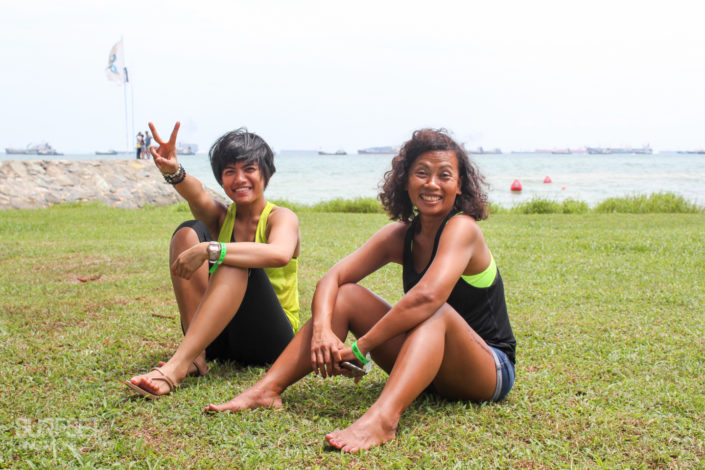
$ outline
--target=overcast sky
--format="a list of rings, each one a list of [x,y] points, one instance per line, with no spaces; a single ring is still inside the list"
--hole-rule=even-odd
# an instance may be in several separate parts
[[[243,125],[263,136],[276,150],[295,149],[356,150],[367,146],[399,145],[418,127],[446,127],[470,147],[498,147],[509,150],[596,145],[612,146],[649,144],[656,149],[705,148],[705,29],[702,25],[703,14],[696,1],[542,0],[428,1],[263,1],[199,2],[187,1],[0,0],[0,148],[45,140],[64,153],[125,148],[124,100],[122,88],[108,81],[104,73],[111,47],[123,36],[127,65],[133,85],[135,130],[144,130],[150,119],[167,135],[176,119],[182,121],[181,140],[198,144],[204,151],[220,134]]]

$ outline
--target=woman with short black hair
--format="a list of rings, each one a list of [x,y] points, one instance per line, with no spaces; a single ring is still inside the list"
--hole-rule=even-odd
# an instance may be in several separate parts
[[[244,129],[238,129],[221,136],[210,149],[210,159],[215,178],[233,203],[227,206],[208,195],[199,180],[188,174],[178,162],[176,152],[176,137],[180,125],[177,121],[169,141],[163,141],[151,122],[149,126],[159,147],[149,149],[155,163],[165,178],[187,202],[195,219],[182,223],[173,234],[170,247],[171,278],[185,336],[174,355],[147,374],[136,376],[124,383],[142,396],[153,397],[171,393],[187,375],[204,375],[208,370],[206,361],[211,359],[230,360],[243,364],[261,365],[273,362],[293,337],[299,326],[299,308],[297,271],[301,240],[297,216],[289,209],[275,206],[264,198],[264,190],[275,171],[272,150],[262,138]]]

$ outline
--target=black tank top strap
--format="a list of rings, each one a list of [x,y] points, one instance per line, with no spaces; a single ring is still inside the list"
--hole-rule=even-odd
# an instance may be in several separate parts
[[[413,237],[416,231],[419,222],[417,218],[413,219],[406,232],[403,250],[403,273],[405,293],[407,291],[421,279],[434,259],[438,248],[441,235],[445,226],[450,219],[460,211],[452,211],[443,221],[436,234],[431,255],[428,263],[421,272],[416,272],[413,261],[412,249],[413,241]]]
[[[406,232],[405,237],[403,249],[403,267],[413,266],[413,261],[411,251],[416,224],[416,219],[413,219],[409,225]]]
[[[429,263],[424,270],[423,273],[427,270],[431,263],[435,258],[436,253],[439,245],[441,235],[448,221],[460,211],[451,211],[446,217],[440,226],[435,237],[434,244],[431,256]]]

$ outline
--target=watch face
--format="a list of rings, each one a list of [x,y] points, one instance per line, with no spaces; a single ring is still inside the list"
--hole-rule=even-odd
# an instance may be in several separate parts
[[[215,261],[219,258],[220,250],[220,245],[216,242],[214,243],[209,244],[208,249],[209,258],[211,261]]]

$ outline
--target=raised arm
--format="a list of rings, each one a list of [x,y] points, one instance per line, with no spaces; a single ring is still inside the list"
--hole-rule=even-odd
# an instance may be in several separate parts
[[[358,347],[364,353],[374,349],[389,339],[401,333],[408,331],[435,313],[447,300],[453,288],[470,263],[475,254],[483,251],[488,255],[480,229],[472,218],[461,215],[452,218],[447,224],[441,236],[436,256],[420,281],[400,299],[398,303],[372,328],[357,341]]]
[[[176,190],[188,203],[193,216],[197,219],[203,221],[213,234],[218,234],[220,223],[227,209],[224,205],[210,197],[199,180],[190,174],[186,174],[185,178],[180,182],[173,185]],[[179,171],[180,165],[177,158],[176,149],[176,142],[178,131],[180,127],[180,121],[176,123],[168,141],[162,140],[153,123],[149,122],[149,126],[153,134],[154,141],[160,146],[148,148],[157,167],[163,174],[175,174]]]

